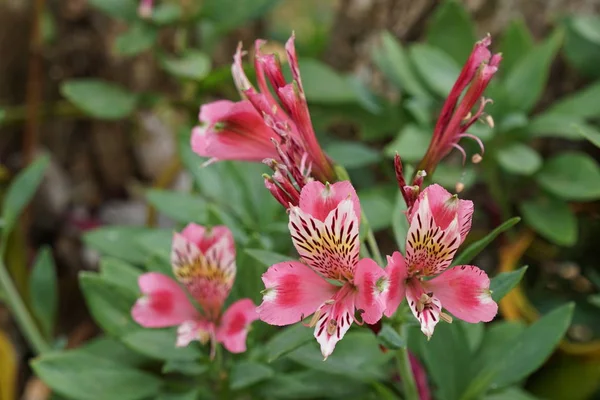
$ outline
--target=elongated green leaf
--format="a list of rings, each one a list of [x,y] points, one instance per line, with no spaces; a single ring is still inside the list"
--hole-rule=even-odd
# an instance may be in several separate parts
[[[432,134],[425,129],[414,124],[408,124],[403,127],[394,140],[384,147],[384,154],[390,158],[394,157],[397,152],[400,155],[403,162],[416,163],[423,157],[428,147],[431,140]]]
[[[435,47],[424,44],[415,44],[410,49],[410,55],[418,73],[430,89],[434,93],[443,98],[448,95],[460,72],[460,66],[451,57],[441,50]]]
[[[429,20],[429,25],[426,36],[428,43],[435,46],[449,54],[459,65],[465,63],[472,49],[475,42],[475,26],[468,13],[461,4],[453,0],[448,0],[441,3]]]
[[[106,255],[113,256],[134,264],[140,264],[144,262],[149,255],[138,246],[136,240],[138,236],[149,231],[148,228],[124,226],[109,226],[96,229],[86,233],[83,237],[85,244],[97,250]]]
[[[237,390],[246,388],[250,386],[268,379],[275,375],[275,371],[268,366],[257,362],[247,361],[239,362],[234,365],[231,372],[230,381],[230,388],[233,390]]]
[[[594,127],[580,125],[576,127],[582,136],[584,137],[597,147],[599,147],[600,149],[600,130]]]
[[[271,252],[266,250],[258,249],[245,249],[244,251],[250,256],[265,266],[269,267],[275,264],[288,261],[292,261],[293,257],[281,254]]]
[[[464,265],[470,262],[486,247],[499,235],[510,228],[518,223],[522,219],[518,217],[513,217],[502,224],[496,228],[483,238],[473,243],[466,248],[459,256],[455,258],[453,265]]]
[[[51,353],[43,356],[33,361],[32,366],[36,374],[51,388],[57,392],[70,398],[81,400],[133,400],[150,398],[157,393],[162,385],[161,380],[152,375],[104,358],[97,357],[80,350],[75,350],[59,353]]]
[[[12,231],[17,220],[22,211],[31,200],[42,180],[47,166],[49,162],[49,156],[42,156],[37,159],[17,175],[4,196],[2,207],[2,244],[5,245],[8,236]]]
[[[192,222],[201,223],[206,223],[207,216],[206,201],[199,196],[187,193],[155,189],[151,189],[146,192],[146,197],[149,203],[153,205],[158,211],[174,219],[179,222],[186,223]]]
[[[377,151],[363,144],[357,142],[341,141],[337,141],[326,146],[325,149],[326,153],[334,160],[345,168],[354,168],[365,167],[381,160],[381,154]]]
[[[588,86],[583,89],[557,101],[546,111],[546,113],[553,114],[557,114],[570,116],[574,118],[583,118],[581,119],[596,117],[600,114],[600,81]]]
[[[174,231],[169,229],[155,229],[145,231],[139,234],[136,241],[140,248],[150,257],[155,257],[161,261],[164,265],[161,268],[171,273],[170,257],[172,240],[173,239]]]
[[[309,102],[322,103],[353,103],[357,101],[357,95],[350,85],[346,77],[345,77],[325,64],[317,60],[305,59],[300,64],[300,69],[302,77],[302,81],[306,96]]]
[[[78,350],[99,358],[103,358],[127,366],[135,368],[140,368],[152,361],[152,360],[147,357],[135,352],[127,347],[120,341],[118,339],[104,336],[100,336],[85,342]]]
[[[547,161],[536,176],[538,184],[557,197],[567,200],[576,200],[585,201],[600,199],[600,168],[594,159],[585,153],[577,152],[563,152]]]
[[[375,231],[376,231],[388,228],[391,224],[390,216],[394,208],[394,200],[397,191],[396,187],[373,187],[359,192],[359,197],[361,201],[361,206],[368,220],[370,227]]]
[[[180,78],[200,81],[209,74],[211,67],[211,60],[205,53],[195,50],[188,50],[177,58],[167,57],[161,59],[161,65],[166,71],[175,76]]]
[[[388,324],[383,324],[381,329],[377,335],[377,337],[379,344],[390,350],[396,350],[406,346],[406,342],[392,326]]]
[[[514,68],[510,70],[504,82],[507,92],[510,93],[510,102],[515,110],[530,111],[538,101],[541,96],[548,78],[550,67],[555,55],[563,40],[563,32],[559,29],[548,38],[546,42],[533,49],[515,64]]]
[[[492,297],[494,301],[498,302],[516,286],[517,286],[522,279],[528,267],[529,266],[524,266],[514,271],[501,273],[492,278],[490,284],[490,289],[492,293]]]
[[[242,26],[245,23],[254,19],[261,17],[277,4],[281,0],[254,0],[250,1],[228,0],[205,0],[202,4],[202,15],[215,23],[218,32],[223,33],[234,28]]]
[[[407,207],[406,203],[399,190],[398,192],[396,202],[393,213],[391,217],[392,221],[392,227],[395,239],[397,245],[399,250],[404,253],[406,245],[406,239],[409,227],[408,219],[405,214]]]
[[[136,0],[88,0],[88,3],[105,13],[112,17],[128,21],[135,21],[138,17],[137,13],[138,5]]]
[[[381,33],[381,47],[373,47],[372,57],[375,63],[382,71],[388,80],[397,87],[416,97],[427,99],[431,97],[428,92],[422,85],[416,75],[406,52],[399,42],[388,32]]]
[[[154,359],[184,361],[198,360],[202,354],[199,349],[197,343],[193,343],[186,347],[176,347],[177,336],[176,329],[143,329],[139,328],[120,337],[121,340],[126,346],[139,353]]]
[[[572,246],[576,243],[578,234],[577,225],[577,219],[566,203],[557,199],[546,197],[538,197],[538,198],[523,202],[520,206],[520,210],[525,222],[541,235],[550,241],[562,246]]]
[[[180,360],[173,360],[171,359],[166,361],[162,369],[162,373],[178,373],[189,376],[197,376],[202,374],[208,371],[209,367],[208,363],[201,364],[196,360],[188,360],[184,361]]]
[[[158,32],[156,28],[145,23],[136,23],[127,31],[116,38],[114,48],[117,53],[124,56],[133,56],[149,49],[154,45],[158,36]]]
[[[583,121],[579,118],[568,115],[544,112],[544,113],[537,115],[525,128],[527,132],[532,138],[547,137],[554,137],[580,141],[581,137],[577,127],[583,125]]]
[[[100,262],[100,270],[102,278],[107,281],[123,288],[123,290],[137,294],[139,292],[138,285],[138,277],[142,274],[142,270],[128,263],[118,259],[110,257],[103,257]]]
[[[600,78],[600,74],[596,66],[600,63],[600,45],[598,41],[598,35],[600,23],[600,18],[595,13],[588,13],[580,15],[574,15],[564,19],[567,33],[563,52],[567,61],[582,75],[594,79]]]
[[[501,72],[505,74],[512,70],[515,65],[530,52],[533,47],[533,39],[526,24],[523,19],[513,19],[509,24],[500,40],[499,49],[502,54]]]
[[[137,96],[120,86],[113,83],[95,79],[77,79],[67,81],[62,84],[60,88],[61,94],[85,113],[96,118],[110,120],[117,120],[128,116],[134,111],[137,101]]]
[[[86,301],[87,306],[98,325],[102,327],[104,331],[111,335],[119,336],[140,328],[132,319],[130,315],[132,307],[136,300],[136,296],[129,292],[124,290],[119,286],[105,280],[97,274],[89,272],[81,272],[79,276],[80,286]]]
[[[271,338],[266,347],[267,351],[267,358],[268,362],[274,361],[280,357],[289,353],[313,339],[313,331],[299,324],[297,324],[292,326],[285,328]]]
[[[513,143],[499,149],[496,154],[499,165],[506,171],[514,174],[530,176],[539,170],[542,165],[542,157],[533,149],[531,147],[521,143]]]
[[[263,399],[270,398],[286,400],[311,399],[315,399],[322,398],[326,392],[327,398],[336,399],[363,399],[368,398],[370,391],[368,386],[356,379],[351,378],[320,371],[310,370],[278,375],[261,385],[259,398]]]
[[[48,247],[44,247],[38,254],[33,266],[29,280],[30,298],[31,307],[46,337],[50,339],[53,338],[54,325],[56,321],[58,302],[58,294],[56,268],[52,256],[52,250]]]

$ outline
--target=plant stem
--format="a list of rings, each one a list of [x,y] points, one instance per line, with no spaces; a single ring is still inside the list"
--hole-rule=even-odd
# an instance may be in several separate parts
[[[4,262],[0,260],[0,287],[5,295],[5,300],[9,307],[11,312],[14,316],[19,327],[37,355],[48,351],[52,348],[44,338],[39,329],[20,296],[5,266]],[[3,250],[0,254],[4,254]]]
[[[370,226],[369,227],[366,239],[369,245],[370,249],[371,252],[376,263],[382,267],[383,267],[383,259],[377,243],[374,235],[373,231]]]
[[[396,353],[396,358],[398,370],[404,390],[404,398],[407,400],[420,400],[420,398],[414,376],[412,370],[409,357],[407,346],[403,345]],[[401,332],[401,335],[405,340],[407,336],[404,323],[400,328]]]

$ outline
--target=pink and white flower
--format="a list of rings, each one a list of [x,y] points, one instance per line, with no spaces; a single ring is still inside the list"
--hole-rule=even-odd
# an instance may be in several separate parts
[[[231,233],[226,226],[217,226],[210,229],[194,224],[190,224],[180,233],[174,233],[171,254],[171,261],[176,281],[165,275],[153,272],[144,274],[138,280],[139,287],[144,296],[139,299],[132,309],[132,317],[140,325],[150,328],[158,328],[178,326],[177,347],[187,346],[191,341],[197,340],[203,343],[211,341],[213,355],[216,343],[222,343],[227,350],[235,354],[246,351],[246,337],[250,324],[258,318],[255,304],[249,299],[242,299],[235,302],[223,313],[223,305],[231,290],[236,273],[234,240]],[[199,304],[199,309],[191,302],[189,296]]]
[[[377,322],[383,315],[388,288],[388,281],[385,271],[370,259],[359,259],[359,248],[360,203],[354,189],[348,181],[327,185],[314,181],[303,187],[298,206],[289,207],[289,226],[293,243],[300,256],[300,261],[291,261],[279,263],[270,267],[262,278],[266,288],[263,292],[263,302],[257,309],[260,319],[270,324],[281,326],[299,322],[314,313],[309,326],[315,326],[314,335],[320,345],[323,356],[327,358],[354,322],[363,323],[354,314],[361,314],[363,321],[372,324]]]
[[[420,322],[422,332],[429,337],[433,334],[434,328],[441,318],[450,322],[452,318],[441,310],[444,308],[456,317],[470,323],[491,321],[497,313],[498,306],[491,297],[489,288],[490,280],[484,271],[472,265],[462,265],[449,268],[456,252],[470,230],[473,210],[473,202],[465,200],[460,200],[438,185],[431,185],[421,192],[414,205],[407,215],[410,225],[407,236],[406,259],[399,251],[388,257],[388,264],[386,271],[389,275],[390,285],[385,314],[391,317],[405,296],[413,314]]]
[[[138,14],[141,18],[148,19],[152,17],[153,9],[153,0],[140,0],[138,8]]]

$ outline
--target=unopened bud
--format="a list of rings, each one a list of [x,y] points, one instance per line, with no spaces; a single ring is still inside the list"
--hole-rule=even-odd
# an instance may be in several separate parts
[[[475,164],[480,163],[482,160],[482,156],[479,154],[474,154],[472,157],[472,162]]]

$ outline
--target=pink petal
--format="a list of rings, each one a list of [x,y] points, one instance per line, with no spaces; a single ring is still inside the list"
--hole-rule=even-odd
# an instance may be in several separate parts
[[[201,156],[223,160],[236,160],[260,162],[265,158],[277,158],[278,156],[271,140],[273,138],[278,139],[277,135],[265,124],[262,117],[247,99],[236,103],[225,101],[220,101],[203,106],[200,113],[200,119],[203,124],[192,131],[191,144],[193,150]]]
[[[290,207],[289,227],[294,245],[303,261],[320,274],[328,278],[347,281],[352,279],[359,256],[359,223],[351,199],[341,201],[336,208],[331,211],[324,222],[314,218],[298,207]]]
[[[431,211],[435,222],[440,228],[446,230],[453,220],[458,215],[458,223],[461,228],[461,238],[460,243],[462,243],[470,230],[472,221],[472,216],[474,208],[472,201],[459,199],[453,199],[453,195],[441,186],[436,184],[432,184],[421,193],[412,209],[413,211],[409,217],[410,222],[419,207],[420,200],[426,196],[428,199]]]
[[[240,353],[246,351],[246,339],[248,331],[252,322],[258,319],[258,315],[256,311],[256,305],[248,298],[235,301],[225,312],[221,319],[216,336],[218,342],[222,343],[227,350],[232,353]]]
[[[184,284],[190,293],[202,307],[207,317],[215,319],[220,313],[221,308],[231,289],[235,275],[235,264],[222,254],[227,254],[229,242],[224,238],[210,248],[205,256],[195,244],[189,241],[181,234],[175,233],[173,240],[171,254],[171,261],[175,277]],[[230,263],[223,262],[224,260]]]
[[[272,325],[282,326],[299,322],[310,315],[324,302],[335,294],[337,288],[328,282],[304,264],[296,261],[290,261],[276,264],[270,267],[262,277],[265,288],[263,295],[263,303],[256,309],[261,320]]]
[[[388,256],[387,259],[386,273],[388,274],[389,282],[389,289],[387,294],[385,315],[390,318],[396,311],[405,296],[406,288],[406,281],[408,274],[406,263],[404,258],[401,253],[396,251],[392,256]]]
[[[436,297],[441,301],[442,306],[456,317],[470,323],[485,322],[491,321],[497,315],[498,307],[491,297],[491,293],[489,289],[490,281],[488,277],[484,271],[474,266],[468,265],[454,267],[445,271],[445,272],[433,279],[424,283],[426,289],[432,291]]]
[[[215,331],[214,324],[211,322],[205,321],[201,319],[197,319],[193,320],[189,320],[182,323],[177,330],[177,338],[176,347],[186,347],[193,341],[199,341],[203,344],[206,344],[209,340],[215,336]]]
[[[416,382],[420,400],[431,400],[432,398],[429,386],[427,377],[427,373],[425,369],[417,357],[413,354],[409,352],[409,358],[412,371]]]
[[[428,276],[435,275],[446,269],[450,264],[460,244],[460,232],[457,216],[446,229],[441,229],[434,220],[429,201],[428,193],[424,192],[418,204],[418,208],[415,213],[412,219],[407,236],[406,255],[407,263],[409,267],[409,275],[418,274]]]
[[[351,295],[353,289],[350,284],[347,284],[339,290],[332,302],[328,301],[321,306],[317,312],[319,316],[318,321],[315,327],[314,335],[320,345],[322,354],[325,360],[332,353],[337,342],[341,340],[352,324],[354,317],[354,312],[355,308],[353,295]]]
[[[131,311],[132,317],[137,323],[145,327],[152,328],[160,328],[178,325],[187,320],[196,318],[198,313],[187,297],[183,289],[174,281],[171,278],[159,273],[152,272],[141,275],[138,280],[138,284],[144,297],[138,299]]]
[[[311,181],[302,190],[300,197],[300,208],[305,212],[311,215],[312,217],[321,221],[325,221],[330,212],[336,208],[340,202],[349,198],[352,200],[354,211],[360,224],[360,218],[361,210],[359,200],[355,190],[349,181],[344,181],[326,185],[318,181]]]
[[[209,229],[194,223],[189,223],[180,234],[188,240],[188,241],[196,245],[200,251],[208,258],[208,254],[215,245],[220,244],[211,252],[219,254],[212,255],[217,264],[228,265],[235,261],[236,252],[234,239],[232,234],[228,227],[223,225],[213,227]]]
[[[409,279],[406,292],[406,297],[410,308],[413,314],[421,324],[421,330],[429,339],[433,334],[435,326],[440,321],[441,305],[440,300],[433,296],[428,296],[428,295],[418,279]]]
[[[366,258],[359,261],[356,268],[354,279],[354,283],[358,291],[355,300],[357,310],[363,310],[362,319],[369,324],[374,324],[381,319],[386,308],[386,300],[390,288],[389,279],[385,271],[371,259]]]

